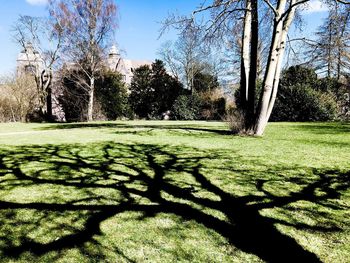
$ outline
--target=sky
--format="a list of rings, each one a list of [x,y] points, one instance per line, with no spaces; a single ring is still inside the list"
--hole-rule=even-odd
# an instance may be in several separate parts
[[[157,56],[157,52],[162,43],[176,38],[176,32],[170,31],[159,38],[160,23],[167,17],[169,13],[175,13],[187,15],[191,13],[204,0],[115,0],[119,11],[119,27],[116,32],[115,37],[116,42],[126,58],[141,60],[154,60]],[[0,75],[8,74],[14,72],[16,64],[16,58],[21,49],[19,45],[13,40],[11,29],[13,25],[20,15],[39,16],[47,16],[48,12],[46,6],[47,0],[2,0],[0,11],[0,52],[1,56],[0,63]],[[308,10],[303,11],[303,16],[305,20],[305,26],[310,33],[314,32],[321,23],[326,14],[327,9],[317,0],[312,0]]]

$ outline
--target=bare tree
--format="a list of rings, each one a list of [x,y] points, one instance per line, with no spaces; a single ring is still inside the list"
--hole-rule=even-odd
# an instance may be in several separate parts
[[[112,37],[117,24],[116,21],[116,6],[113,0],[50,0],[49,5],[50,15],[58,21],[58,23],[63,30],[62,37],[63,35],[63,58],[70,67],[82,72],[88,81],[80,83],[84,88],[88,94],[88,101],[87,118],[89,122],[93,119],[93,106],[94,98],[95,80],[99,73],[102,67],[103,53],[111,37]]]
[[[163,61],[167,64],[173,76],[181,80],[186,88],[194,92],[193,82],[196,74],[202,69],[199,66],[204,59],[208,54],[204,47],[200,42],[201,38],[198,31],[194,30],[188,30],[183,32],[175,42],[169,41],[163,44],[158,53]]]
[[[276,1],[268,0],[215,0],[209,5],[205,6],[204,4],[198,9],[194,11],[191,18],[187,19],[182,18],[176,21],[171,17],[165,21],[165,26],[173,25],[175,21],[181,26],[182,30],[186,30],[194,24],[196,28],[200,27],[205,30],[206,39],[212,42],[222,42],[222,38],[231,33],[238,21],[242,21],[242,29],[241,39],[242,47],[240,55],[241,59],[241,82],[240,89],[245,123],[244,126],[244,133],[261,136],[264,132],[273,108],[278,90],[279,82],[286,45],[288,32],[297,10],[311,0],[280,0]],[[267,23],[271,25],[270,30],[271,39],[269,43],[269,49],[263,81],[262,88],[258,104],[255,100],[256,85],[258,66],[259,31],[261,30],[261,23],[258,22],[267,17],[271,20]],[[198,13],[209,12],[210,19],[201,25],[196,25],[195,17]],[[258,16],[264,8],[268,9],[269,15],[262,18]],[[350,3],[344,0],[333,0],[346,4]]]
[[[339,80],[343,76],[350,72],[350,7],[348,6],[341,5],[337,2],[331,2],[329,5],[329,12],[327,17],[317,32],[317,39],[313,41],[306,41],[309,51],[307,52],[310,57],[312,63],[320,74],[329,77],[335,77]]]
[[[54,19],[48,19],[21,15],[13,27],[14,37],[16,41],[23,49],[25,55],[27,67],[31,68],[33,72],[25,72],[26,73],[30,73],[34,78],[37,88],[39,104],[38,103],[39,113],[48,120],[52,120],[52,88],[53,72],[55,64],[59,58],[59,52],[61,45],[62,33],[62,29]],[[18,72],[20,74],[24,72]]]
[[[196,92],[194,82],[197,76],[202,73],[210,74],[219,78],[222,80],[227,80],[229,76],[228,77],[229,68],[231,61],[227,60],[225,54],[222,53],[222,56],[219,56],[215,48],[209,46],[204,42],[202,40],[201,32],[194,30],[188,30],[181,33],[176,41],[168,41],[164,43],[158,51],[158,54],[162,60],[166,63],[168,69],[174,77],[181,81],[185,87],[193,92]]]

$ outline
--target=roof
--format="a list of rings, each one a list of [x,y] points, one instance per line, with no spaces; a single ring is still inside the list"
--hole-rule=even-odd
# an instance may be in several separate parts
[[[151,66],[152,62],[148,60],[137,60],[123,59],[124,64],[126,69],[130,72],[134,69],[138,68],[145,65]]]
[[[17,61],[23,61],[38,62],[42,62],[43,60],[38,51],[35,50],[33,46],[29,41],[25,46],[23,50],[18,54]]]

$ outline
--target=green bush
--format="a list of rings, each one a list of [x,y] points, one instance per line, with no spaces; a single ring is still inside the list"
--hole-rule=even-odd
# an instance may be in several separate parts
[[[271,118],[272,121],[325,121],[334,119],[337,115],[337,104],[335,98],[331,93],[319,91],[299,83],[291,86],[281,86],[279,92],[273,111]]]
[[[210,120],[222,120],[226,114],[226,100],[222,92],[218,87],[217,89],[200,93],[199,95],[200,99],[200,114],[199,118],[201,119]]]
[[[115,120],[122,117],[130,117],[130,109],[128,104],[128,100],[127,89],[122,79],[122,74],[115,72],[108,71],[103,73],[101,77],[97,79],[96,84],[96,98],[101,106],[102,112],[108,120]]]
[[[120,74],[116,72],[106,71],[102,71],[99,76],[95,81],[95,92],[93,114],[94,119],[105,120],[114,120],[123,117],[131,117],[130,108],[128,105],[127,90]],[[59,102],[65,114],[65,118],[67,122],[83,121],[87,121],[88,93],[81,83],[87,83],[90,81],[86,78],[85,74],[76,70],[71,70],[65,74],[61,82],[61,93],[59,97]]]
[[[338,79],[334,78],[324,78],[320,80],[320,82],[319,89],[325,91],[323,90],[330,92],[335,95],[338,107],[338,118],[345,121],[350,119],[350,81],[349,77],[348,77],[344,79],[346,80],[339,81]]]
[[[176,100],[173,105],[172,109],[173,113],[175,119],[182,120],[194,120],[199,118],[200,105],[201,103],[200,98],[196,95],[180,95]]]
[[[134,70],[134,74],[131,82],[129,102],[134,112],[139,118],[156,119],[160,119],[163,113],[171,109],[178,96],[183,93],[183,87],[179,81],[167,73],[163,62],[159,60],[156,60],[151,67],[145,65]]]
[[[332,120],[336,118],[338,110],[336,97],[332,91],[326,87],[326,85],[322,81],[318,79],[314,69],[306,68],[299,66],[293,66],[283,72],[275,105],[271,117],[271,121],[323,121]]]

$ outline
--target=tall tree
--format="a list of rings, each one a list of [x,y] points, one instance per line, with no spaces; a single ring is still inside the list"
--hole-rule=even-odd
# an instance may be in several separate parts
[[[134,70],[134,75],[131,82],[129,101],[135,113],[141,118],[160,118],[164,112],[171,109],[176,99],[183,91],[181,83],[175,78],[167,73],[164,64],[161,60],[156,60],[150,68],[147,64]]]
[[[60,26],[57,20],[53,18],[49,19],[21,15],[13,27],[14,37],[15,39],[23,49],[26,59],[27,66],[32,68],[33,70],[31,74],[34,78],[37,88],[38,97],[39,101],[38,106],[40,115],[48,120],[52,120],[52,88],[53,72],[59,58],[59,52],[61,47],[63,30]]]
[[[341,5],[337,2],[331,2],[329,5],[329,9],[328,16],[325,18],[323,23],[318,30],[317,35],[317,39],[314,41],[305,41],[308,45],[309,49],[308,53],[312,63],[320,74],[329,77],[335,77],[339,80],[343,76],[350,72],[350,7],[348,6]]]
[[[88,81],[81,83],[88,95],[87,120],[91,121],[93,117],[93,108],[95,85],[95,81],[103,66],[103,53],[111,38],[117,25],[116,18],[116,13],[117,9],[113,0],[50,0],[49,5],[50,15],[57,20],[61,28],[63,28],[63,57],[71,67],[79,69],[75,72],[83,72]]]
[[[222,42],[222,38],[230,34],[237,23],[243,18],[242,26],[243,30],[241,37],[242,48],[240,56],[241,58],[241,102],[245,121],[244,128],[245,133],[259,136],[263,134],[272,111],[276,98],[286,45],[288,32],[298,9],[311,0],[280,0],[276,1],[264,0],[260,1],[256,0],[213,0],[211,5],[203,6],[194,11],[192,17],[186,20],[181,19],[181,27],[183,31],[190,27],[193,28],[204,28],[208,39],[217,39],[217,41]],[[266,67],[262,83],[262,91],[259,97],[259,102],[255,103],[255,98],[258,62],[259,32],[262,26],[260,22],[263,18],[270,26],[271,39],[269,43],[269,50],[265,68]],[[211,17],[209,21],[204,21],[204,25],[197,25],[194,18],[198,13],[211,12],[207,17]],[[264,8],[269,11],[261,18],[259,15]],[[165,23],[166,25],[175,23],[173,19],[169,18]],[[348,1],[342,0],[333,0],[342,3],[349,3]]]
[[[165,62],[173,75],[180,80],[181,80],[185,87],[193,92],[194,92],[194,87],[193,82],[196,75],[198,73],[202,70],[197,66],[205,59],[203,58],[208,58],[208,53],[205,49],[201,42],[201,38],[199,32],[195,30],[190,29],[183,32],[175,42],[167,41],[169,42],[164,43],[158,53],[163,61]]]

